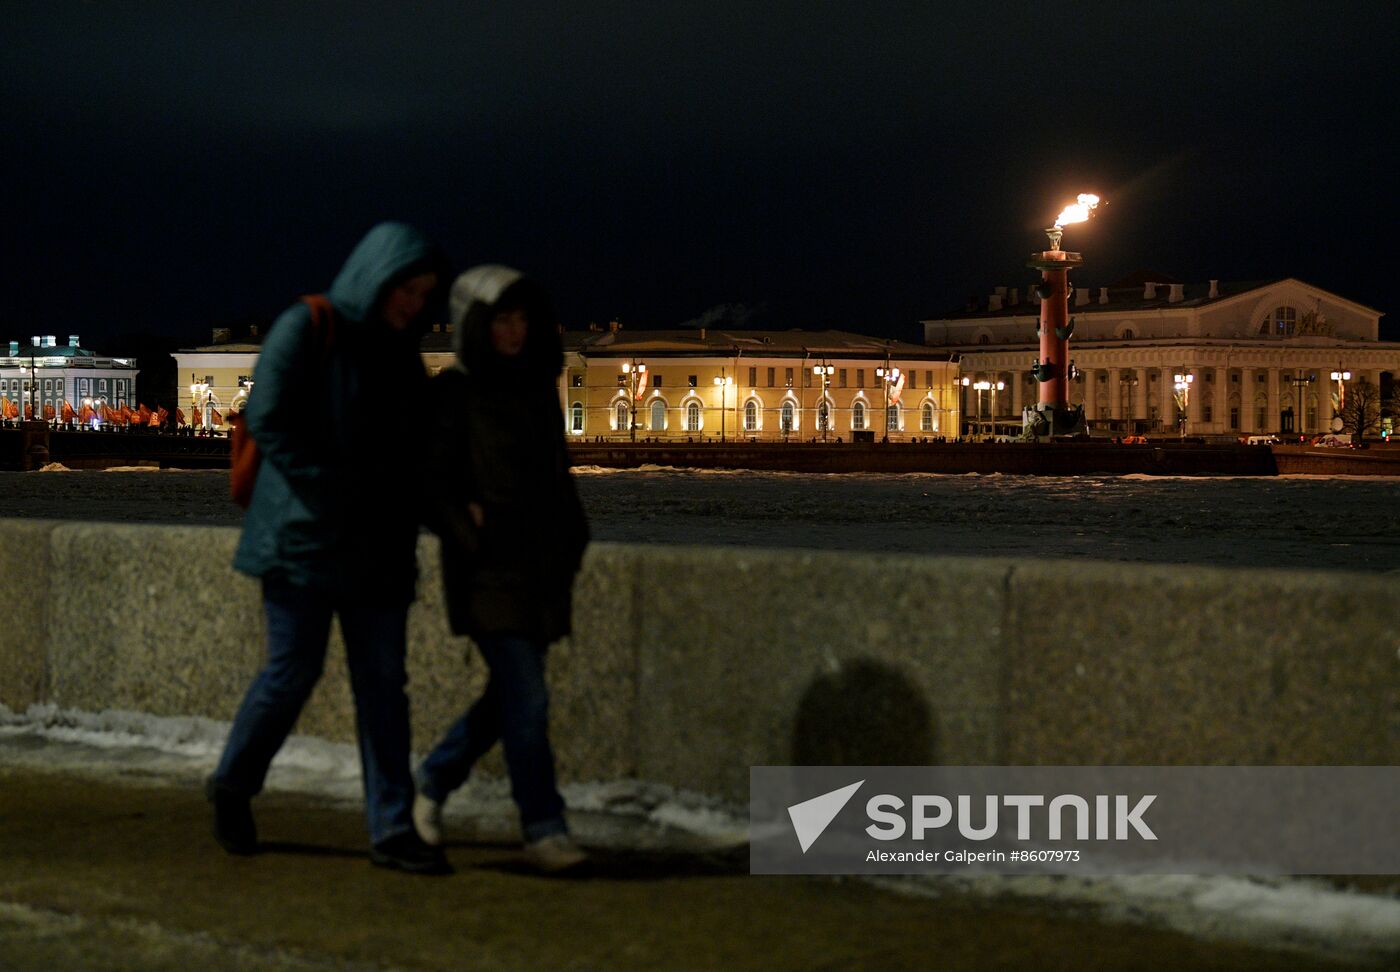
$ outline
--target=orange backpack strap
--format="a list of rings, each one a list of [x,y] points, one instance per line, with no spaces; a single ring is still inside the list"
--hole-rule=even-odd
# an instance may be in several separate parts
[[[336,317],[334,306],[325,294],[304,295],[301,299],[310,309],[312,334],[318,336],[318,350],[324,356],[333,345]]]

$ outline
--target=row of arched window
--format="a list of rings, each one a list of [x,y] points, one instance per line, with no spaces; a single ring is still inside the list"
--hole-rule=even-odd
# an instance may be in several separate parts
[[[668,427],[668,407],[662,399],[654,399],[650,404],[636,409],[637,428],[652,431],[665,431]],[[691,400],[682,407],[682,432],[700,433],[704,427],[704,409],[699,401]],[[778,430],[784,434],[795,432],[799,427],[800,410],[795,402],[785,399],[777,410]],[[763,409],[757,400],[749,399],[741,409],[742,432],[760,432],[763,427]],[[861,431],[873,428],[871,412],[874,408],[857,399],[849,409],[849,431]],[[920,430],[924,432],[938,432],[939,426],[934,402],[924,402],[919,406]],[[615,401],[612,428],[616,430],[627,430],[634,414],[626,399]],[[886,415],[886,432],[903,431],[907,408],[897,403],[890,403]],[[816,431],[835,431],[830,402],[822,401],[815,410]],[[585,430],[585,409],[582,402],[574,401],[570,406],[569,427],[574,434],[583,434]]]

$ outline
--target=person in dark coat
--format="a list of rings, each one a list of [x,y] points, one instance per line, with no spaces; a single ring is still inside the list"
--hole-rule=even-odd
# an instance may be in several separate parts
[[[484,692],[420,765],[413,819],[425,841],[436,846],[442,840],[441,805],[466,780],[475,762],[501,739],[529,859],[543,871],[559,871],[581,863],[585,857],[568,837],[547,729],[548,696],[545,679],[547,645],[571,633],[572,585],[588,540],[588,526],[570,473],[557,382],[562,366],[562,349],[552,305],[539,285],[510,268],[488,264],[463,273],[452,286],[451,310],[458,361],[430,382],[435,425],[429,481],[437,501],[445,596],[452,631],[474,639],[491,672]]]
[[[250,687],[234,719],[221,761],[206,787],[214,808],[216,840],[230,853],[251,854],[259,848],[249,800],[261,791],[270,762],[289,734],[322,671],[332,615],[339,616],[354,696],[373,863],[423,874],[451,871],[441,850],[422,843],[412,822],[413,787],[405,664],[407,611],[415,595],[421,481],[412,461],[420,452],[402,410],[426,399],[427,381],[418,347],[420,336],[441,306],[447,268],[439,250],[409,225],[386,222],[373,228],[356,247],[326,294],[335,310],[331,326],[314,327],[308,307],[300,301],[278,317],[261,351],[243,417],[261,458],[233,567],[261,580],[267,624],[267,662]]]

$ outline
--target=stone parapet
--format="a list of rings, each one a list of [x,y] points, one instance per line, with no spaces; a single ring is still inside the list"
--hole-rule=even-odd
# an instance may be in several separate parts
[[[747,798],[748,766],[779,764],[1400,764],[1400,582],[1372,575],[723,548],[594,544],[576,589],[575,635],[551,649],[552,723],[560,774],[566,780],[641,778],[738,800]],[[228,567],[237,533],[229,528],[0,520],[0,596],[8,608],[0,633],[0,703],[21,711],[36,702],[89,711],[118,709],[229,720],[260,662],[264,632],[257,584]],[[451,636],[443,614],[436,540],[425,535],[419,546],[420,599],[411,611],[409,669],[415,749],[425,750],[481,689],[486,668],[466,639]],[[342,741],[354,739],[353,709],[338,632],[333,632],[326,672],[297,731]]]

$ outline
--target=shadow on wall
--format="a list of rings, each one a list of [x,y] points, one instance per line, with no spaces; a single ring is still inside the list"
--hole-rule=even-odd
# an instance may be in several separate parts
[[[820,676],[809,685],[800,702],[794,725],[792,744],[792,765],[873,766],[937,766],[938,746],[931,710],[924,696],[912,679],[896,668],[870,659],[860,659],[845,664],[836,672]]]

